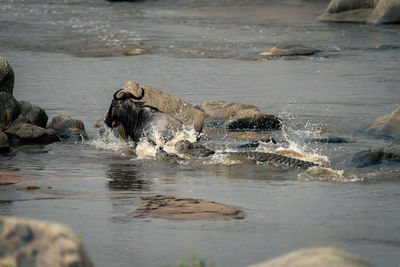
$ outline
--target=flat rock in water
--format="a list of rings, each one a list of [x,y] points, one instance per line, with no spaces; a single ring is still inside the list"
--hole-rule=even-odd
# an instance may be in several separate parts
[[[248,129],[255,130],[278,130],[281,128],[282,124],[280,119],[273,115],[260,112],[256,106],[247,104],[223,101],[205,101],[195,105],[196,108],[204,112],[206,116],[206,122],[211,124],[222,125],[226,128],[232,130],[244,130]]]
[[[12,96],[14,95],[4,92],[0,92],[0,130],[4,130],[5,129],[19,116],[20,112],[20,107],[18,101]]]
[[[59,266],[93,267],[93,263],[87,253],[82,241],[77,233],[69,227],[64,225],[36,220],[0,216],[0,266]]]
[[[7,92],[5,93],[13,94],[14,82],[15,77],[14,76],[14,72],[12,68],[9,64],[4,57],[0,56],[0,92]]]
[[[54,130],[50,129],[41,128],[32,124],[24,123],[13,123],[5,132],[9,138],[11,144],[16,145],[39,144],[48,144],[59,141],[59,139],[56,134]]]
[[[137,209],[134,213],[135,217],[146,218],[153,218],[179,220],[194,220],[217,219],[243,219],[245,215],[244,212],[237,208],[230,206],[214,202],[208,202],[200,199],[184,198],[180,198],[172,196],[162,195],[155,195],[157,196],[145,197],[141,197],[144,204],[142,208]]]
[[[0,175],[0,185],[6,185],[15,184],[23,181],[22,175],[21,177],[20,175],[10,172],[2,172],[1,170]]]
[[[321,50],[306,46],[302,45],[291,44],[287,45],[279,45],[272,48],[267,52],[264,52],[258,54],[261,56],[273,57],[292,56],[309,56],[321,51]]]
[[[371,123],[366,131],[369,133],[382,135],[394,137],[399,138],[400,136],[400,107],[396,109],[391,113],[387,115],[380,117],[376,119]]]
[[[67,142],[76,142],[89,139],[85,130],[85,126],[81,120],[71,118],[69,115],[58,115],[60,116],[53,117],[51,121],[47,126],[48,129],[53,129],[61,140]]]
[[[20,114],[18,117],[14,122],[15,123],[28,123],[44,128],[46,128],[48,117],[44,109],[41,108],[26,101],[19,101],[20,110]]]
[[[321,136],[321,137],[306,139],[305,142],[314,143],[328,143],[332,144],[341,143],[348,143],[350,142],[346,139],[341,137],[333,136]]]
[[[204,113],[198,110],[191,104],[177,97],[164,92],[155,88],[148,86],[140,85],[136,82],[130,81],[125,84],[123,88],[128,91],[132,92],[135,96],[139,96],[141,93],[141,88],[143,88],[145,92],[144,96],[142,100],[148,105],[153,106],[157,108],[161,111],[166,113],[182,121],[184,125],[193,126],[197,132],[201,132],[203,128],[204,120]]]
[[[373,265],[361,258],[357,256],[333,247],[318,247],[316,248],[312,248],[297,250],[276,258],[260,263],[248,266],[249,267],[336,267],[340,266],[351,267],[373,267]]]

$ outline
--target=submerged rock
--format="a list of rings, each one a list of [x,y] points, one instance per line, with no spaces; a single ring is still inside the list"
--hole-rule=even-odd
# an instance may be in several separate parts
[[[366,149],[355,154],[350,158],[349,162],[351,166],[361,168],[379,164],[386,162],[396,163],[400,163],[400,145],[396,145],[392,144],[384,148],[372,148]]]
[[[173,220],[194,220],[217,219],[244,219],[245,213],[237,208],[215,202],[210,202],[199,199],[187,198],[182,198],[164,195],[155,195],[157,196],[141,197],[144,204],[142,208],[137,209],[134,213],[134,217],[147,218],[172,219]]]
[[[373,267],[373,265],[359,257],[336,248],[332,247],[318,247],[316,248],[311,248],[294,251],[284,255],[261,263],[248,266],[249,267],[334,267],[338,266],[355,267]]]
[[[9,138],[11,144],[16,145],[39,144],[48,144],[59,141],[55,131],[51,129],[47,129],[36,126],[32,124],[24,123],[13,123],[5,132]]]
[[[4,92],[0,92],[0,130],[4,130],[5,129],[19,116],[20,112],[20,106],[18,102],[13,96],[14,95]]]
[[[279,45],[272,48],[267,52],[263,52],[258,55],[263,56],[278,57],[285,56],[305,56],[312,55],[318,52],[321,52],[321,50],[306,46],[302,45],[292,44],[287,44],[285,45]]]
[[[366,131],[369,133],[382,135],[394,137],[399,138],[400,136],[400,107],[396,109],[391,113],[387,115],[378,118],[371,123]]]
[[[85,248],[81,239],[77,233],[69,227],[60,224],[28,219],[15,218],[0,216],[0,266],[49,266],[62,267],[66,266],[87,267],[94,266]]]
[[[6,60],[5,58],[0,55],[0,92],[7,92],[5,93],[13,94],[14,82],[14,72],[12,68]]]
[[[194,157],[207,157],[212,155],[216,152],[205,147],[200,143],[197,142],[193,143],[187,140],[183,140],[176,143],[175,146],[176,151],[179,153],[187,155]]]
[[[0,131],[0,153],[6,153],[10,152],[10,146],[8,138],[6,134]]]
[[[85,129],[85,127],[82,121],[77,119],[74,119],[67,115],[58,115],[60,116],[53,117],[51,121],[47,126],[48,129],[53,129],[61,141],[71,142],[75,142],[89,139]]]
[[[48,117],[44,109],[41,108],[26,101],[19,101],[20,110],[20,114],[16,120],[15,119],[14,123],[28,123],[44,128],[46,128]]]
[[[205,101],[195,105],[196,108],[204,112],[206,116],[206,122],[212,124],[223,125],[225,128],[233,130],[251,129],[262,130],[279,130],[283,124],[280,119],[273,115],[260,112],[256,106],[247,104],[223,101]]]
[[[204,120],[204,114],[198,110],[191,104],[175,96],[173,96],[155,88],[148,86],[140,85],[136,82],[130,81],[125,84],[123,88],[128,91],[132,92],[136,96],[140,95],[142,87],[145,91],[145,94],[142,100],[148,105],[153,106],[157,108],[161,111],[166,113],[182,121],[184,125],[193,126],[197,132],[201,132],[203,128]]]

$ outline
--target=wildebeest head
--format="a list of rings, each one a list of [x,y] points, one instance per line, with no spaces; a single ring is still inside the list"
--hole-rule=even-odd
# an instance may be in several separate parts
[[[105,121],[105,123],[108,127],[113,128],[119,126],[124,119],[128,108],[131,110],[136,108],[136,104],[131,100],[141,100],[144,96],[144,91],[142,87],[141,95],[137,97],[130,92],[121,89],[115,92],[108,112]]]

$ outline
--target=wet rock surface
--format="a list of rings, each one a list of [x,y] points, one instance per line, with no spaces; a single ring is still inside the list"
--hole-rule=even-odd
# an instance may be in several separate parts
[[[68,227],[60,224],[28,219],[15,218],[0,216],[0,266],[51,266],[60,267],[64,266],[91,267],[93,265],[79,236],[75,231]]]
[[[169,219],[176,220],[195,220],[218,219],[222,219],[226,220],[233,219],[244,219],[245,213],[239,209],[231,206],[214,202],[210,202],[199,199],[187,198],[183,198],[165,195],[155,195],[157,196],[142,197],[143,207],[138,209],[134,213],[134,217],[147,218]]]
[[[182,121],[184,125],[193,126],[197,132],[201,132],[203,128],[204,120],[204,114],[188,102],[157,89],[149,86],[140,85],[136,82],[130,81],[125,84],[123,88],[128,91],[132,92],[135,96],[139,96],[141,93],[141,88],[145,89],[145,94],[142,100],[148,105],[153,106],[157,108],[161,111],[166,113]]]
[[[10,146],[8,138],[6,134],[0,131],[0,153],[8,153],[10,150]]]
[[[312,143],[321,143],[338,144],[348,143],[350,142],[346,139],[341,137],[335,136],[322,136],[320,137],[308,139],[305,139],[305,142]]]
[[[47,129],[36,126],[32,124],[24,123],[14,123],[5,131],[12,145],[40,144],[48,144],[59,141],[55,131],[51,129]]]
[[[340,22],[363,23],[377,24],[396,23],[400,23],[400,0],[385,0],[381,1],[367,0],[332,0],[326,10],[317,20],[328,22]]]
[[[284,44],[273,47],[269,51],[260,53],[258,54],[261,56],[268,57],[272,57],[293,56],[309,56],[321,51],[321,50],[303,45],[297,44]]]
[[[84,123],[80,120],[74,119],[67,115],[58,115],[60,116],[53,117],[51,121],[47,126],[48,129],[54,130],[61,141],[72,142],[76,142],[89,139],[85,130]]]
[[[297,250],[276,258],[260,263],[248,266],[249,267],[317,267],[334,267],[338,266],[355,267],[373,267],[373,265],[361,258],[357,256],[333,247],[319,247],[315,248],[312,248]]]
[[[206,123],[217,125],[221,125],[227,129],[236,130],[252,129],[259,130],[279,130],[283,124],[280,119],[273,115],[260,112],[256,106],[247,104],[223,101],[205,101],[195,105],[196,108],[204,112],[206,116]]]
[[[19,116],[20,112],[20,106],[18,102],[13,96],[14,95],[4,92],[0,92],[0,130],[4,130],[5,129]]]
[[[14,72],[12,68],[5,58],[1,56],[0,57],[0,92],[5,92],[11,94],[13,93],[14,83]]]
[[[20,110],[20,114],[16,120],[15,119],[14,123],[28,123],[44,128],[46,128],[48,117],[44,109],[41,108],[26,101],[19,101]]]
[[[400,145],[392,144],[383,148],[372,148],[366,149],[355,154],[350,158],[349,162],[351,166],[360,168],[367,167],[387,162],[390,163],[400,163]]]
[[[374,120],[369,126],[366,131],[368,133],[382,135],[389,136],[397,138],[400,138],[400,107],[399,107],[394,110],[394,111],[387,115],[383,116],[380,117]]]

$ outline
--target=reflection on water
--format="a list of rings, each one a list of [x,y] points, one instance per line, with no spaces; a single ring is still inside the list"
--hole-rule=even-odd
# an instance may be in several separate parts
[[[107,183],[109,188],[112,190],[120,190],[141,191],[150,191],[151,187],[151,181],[148,179],[143,179],[143,175],[138,167],[134,164],[126,164],[120,163],[122,164],[110,164],[106,172],[106,176],[110,179]]]

